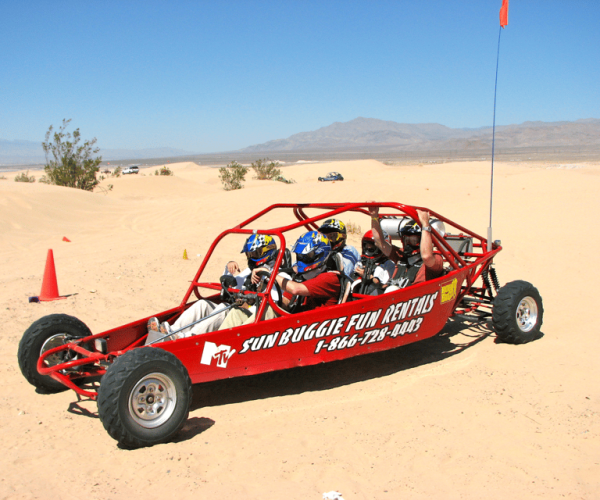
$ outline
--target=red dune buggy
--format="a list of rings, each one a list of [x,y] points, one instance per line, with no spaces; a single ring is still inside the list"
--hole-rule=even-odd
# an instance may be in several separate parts
[[[95,335],[81,320],[62,314],[53,314],[35,321],[25,332],[19,346],[18,359],[22,373],[29,382],[41,391],[52,392],[68,388],[97,401],[100,419],[110,435],[124,447],[142,447],[169,440],[181,429],[188,417],[193,384],[327,362],[395,348],[434,336],[440,332],[450,317],[466,322],[490,324],[500,341],[517,344],[531,341],[539,337],[543,316],[542,300],[536,288],[525,281],[514,281],[501,287],[491,261],[502,248],[497,241],[488,248],[486,239],[434,212],[429,213],[444,225],[433,224],[432,236],[435,251],[444,259],[445,273],[439,278],[376,296],[355,294],[340,300],[338,305],[292,314],[283,309],[270,292],[276,284],[275,275],[284,260],[285,252],[279,252],[265,289],[261,293],[231,289],[219,280],[221,266],[243,245],[239,242],[253,233],[273,235],[282,250],[304,231],[316,230],[325,218],[338,218],[345,221],[367,219],[369,206],[378,206],[383,226],[392,227],[403,218],[418,220],[417,207],[394,203],[339,203],[335,204],[279,204],[273,205],[219,235],[208,251],[181,303],[176,307],[154,315],[161,321],[172,322],[197,300],[206,299],[219,303],[229,296],[235,296],[235,302],[254,301],[257,309],[255,322],[224,330],[146,345],[148,317]],[[283,221],[281,211],[296,217],[290,225],[274,226],[270,221]],[[268,305],[277,314],[274,319],[264,319]],[[93,379],[101,381],[90,389],[84,383]],[[231,237],[238,238],[237,244],[224,244]]]

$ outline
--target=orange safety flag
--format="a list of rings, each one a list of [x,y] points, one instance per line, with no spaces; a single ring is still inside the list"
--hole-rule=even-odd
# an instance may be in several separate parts
[[[503,0],[502,2],[502,6],[499,13],[500,23],[500,25],[503,29],[508,23],[508,8],[509,0]]]

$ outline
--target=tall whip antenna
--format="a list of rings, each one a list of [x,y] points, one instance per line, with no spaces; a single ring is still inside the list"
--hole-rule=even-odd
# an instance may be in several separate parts
[[[493,203],[494,164],[495,146],[495,127],[496,107],[497,87],[499,63],[500,43],[502,30],[508,23],[508,0],[503,0],[499,15],[500,19],[500,25],[498,41],[497,56],[495,83],[493,117],[493,136],[492,145],[491,168],[490,208],[489,226],[487,232],[487,250],[491,252],[492,246],[492,225]]]

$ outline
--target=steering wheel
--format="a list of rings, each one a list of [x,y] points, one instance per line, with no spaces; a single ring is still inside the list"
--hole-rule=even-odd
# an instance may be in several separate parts
[[[278,296],[277,304],[278,308],[283,310],[283,295],[282,290],[280,286],[275,279],[274,286],[276,289]],[[258,277],[270,279],[271,275],[271,273],[267,271],[259,271],[256,273]]]
[[[235,297],[229,289],[231,288],[235,289],[237,283],[236,279],[232,276],[228,275],[223,275],[225,276],[221,276],[220,281],[222,289],[221,292],[221,296],[224,301],[231,303],[235,302]]]

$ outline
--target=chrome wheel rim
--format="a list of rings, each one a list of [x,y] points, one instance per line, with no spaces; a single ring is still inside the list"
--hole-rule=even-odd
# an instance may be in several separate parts
[[[61,333],[52,336],[47,339],[43,344],[40,350],[40,356],[47,351],[54,348],[64,345],[68,343],[70,338],[67,334]],[[54,366],[63,362],[66,360],[66,354],[64,350],[53,354],[47,357],[44,361],[47,366]]]
[[[538,319],[538,307],[536,302],[533,298],[528,296],[523,298],[518,305],[516,312],[516,318],[517,324],[521,331],[525,332],[529,332],[536,326]]]
[[[144,428],[155,428],[166,422],[171,416],[175,409],[177,398],[175,386],[171,378],[161,373],[151,373],[142,378],[135,386],[130,393],[129,400],[129,411],[131,418]]]

